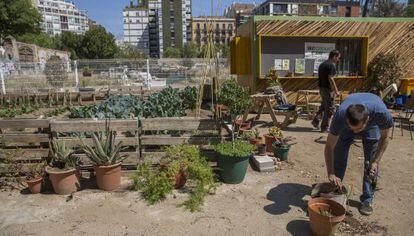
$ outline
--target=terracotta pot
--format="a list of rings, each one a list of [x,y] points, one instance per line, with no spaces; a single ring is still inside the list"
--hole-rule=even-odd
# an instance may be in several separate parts
[[[79,170],[75,169],[63,170],[56,169],[54,168],[46,167],[46,171],[49,175],[49,178],[52,183],[53,188],[55,192],[56,193],[62,195],[66,195],[80,190],[81,188],[79,175]]]
[[[344,220],[346,211],[342,205],[335,201],[330,199],[322,198],[312,198],[308,203],[308,211],[310,219],[310,226],[312,234],[318,236],[334,235],[339,223]],[[329,212],[332,216],[322,215],[320,211]]]
[[[42,180],[44,179],[41,177],[36,177],[38,178],[27,180],[26,178],[26,182],[28,186],[28,187],[32,194],[37,194],[41,192]]]
[[[103,190],[110,191],[117,189],[120,185],[121,179],[121,163],[118,163],[113,165],[107,166],[94,166],[94,169],[96,173],[96,179],[98,188]]]
[[[186,183],[187,179],[187,175],[185,171],[184,170],[180,170],[175,176],[175,186],[174,184],[175,189],[179,189],[183,187]]]
[[[272,151],[272,146],[273,142],[277,141],[275,140],[277,139],[273,136],[266,134],[264,136],[266,147],[266,152],[272,152],[273,150]]]
[[[257,146],[261,144],[263,144],[263,137],[258,137],[260,138],[255,139],[257,138],[253,138],[249,139],[249,142],[253,145]]]

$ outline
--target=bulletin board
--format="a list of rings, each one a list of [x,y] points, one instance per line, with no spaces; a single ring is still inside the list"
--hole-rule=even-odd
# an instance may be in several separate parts
[[[328,59],[329,52],[334,49],[341,51],[341,59],[337,66],[338,75],[349,76],[356,76],[361,75],[362,71],[364,46],[362,37],[357,38],[343,37],[308,37],[264,36],[259,36],[260,77],[263,78],[270,69],[275,68],[279,77],[284,77],[317,76],[317,74],[319,64]]]

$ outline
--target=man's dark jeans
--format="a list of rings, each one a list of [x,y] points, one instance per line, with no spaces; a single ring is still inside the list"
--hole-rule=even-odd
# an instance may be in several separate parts
[[[378,126],[372,126],[358,135],[358,136],[362,135],[363,148],[364,152],[364,166],[363,189],[363,193],[360,198],[361,202],[368,201],[366,202],[372,203],[374,192],[372,182],[366,174],[364,170],[369,169],[370,165],[375,157],[378,147],[380,136],[380,130]],[[335,175],[342,180],[343,180],[347,166],[348,160],[348,156],[350,147],[353,142],[356,135],[351,130],[347,130],[340,134],[338,141],[334,149],[334,167]],[[378,177],[378,170],[377,175]]]
[[[332,91],[328,88],[320,87],[319,92],[320,90],[320,95],[322,99],[321,105],[319,109],[314,118],[313,123],[319,124],[321,118],[322,116],[321,131],[325,131],[329,128],[330,120],[333,114],[335,109],[334,104],[334,97]]]

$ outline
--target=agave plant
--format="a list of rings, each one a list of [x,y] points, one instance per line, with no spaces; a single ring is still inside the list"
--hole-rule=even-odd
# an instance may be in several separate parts
[[[74,150],[71,149],[67,147],[64,140],[54,140],[51,142],[49,142],[49,146],[51,151],[52,160],[51,158],[51,165],[58,168],[62,169],[66,167],[71,168],[75,167],[78,165],[79,161],[79,157],[74,155]]]
[[[122,145],[122,141],[115,145],[116,132],[107,130],[106,132],[100,133],[92,133],[93,147],[85,143],[81,137],[82,149],[86,155],[95,165],[100,166],[104,166],[113,165],[121,162],[126,159],[127,155],[120,155],[120,151],[123,151]]]

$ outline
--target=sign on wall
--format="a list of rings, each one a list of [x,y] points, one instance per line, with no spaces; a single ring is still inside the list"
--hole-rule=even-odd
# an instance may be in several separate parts
[[[295,73],[300,74],[304,74],[305,72],[305,59],[301,58],[296,58],[295,61]]]
[[[305,59],[312,59],[327,60],[329,57],[329,53],[336,48],[334,43],[319,43],[309,42],[305,42]]]

